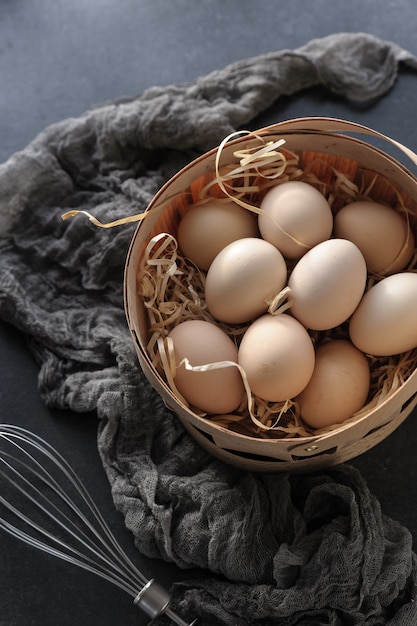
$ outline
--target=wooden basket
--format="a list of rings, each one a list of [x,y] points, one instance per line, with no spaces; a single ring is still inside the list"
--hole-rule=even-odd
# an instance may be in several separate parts
[[[162,376],[156,371],[146,350],[148,339],[148,319],[142,299],[138,294],[138,273],[142,267],[145,248],[150,239],[158,233],[167,232],[175,236],[180,217],[186,207],[196,201],[203,181],[213,177],[218,150],[214,149],[190,163],[161,188],[148,207],[146,218],[141,221],[133,237],[126,261],[125,280],[125,307],[127,319],[141,367],[149,382],[159,393],[168,407],[175,412],[188,432],[209,452],[226,462],[247,470],[271,472],[284,471],[297,472],[308,471],[344,462],[367,451],[394,431],[417,406],[417,370],[413,371],[402,385],[378,406],[354,420],[319,435],[279,438],[260,438],[239,434],[199,416],[178,400]],[[416,219],[411,225],[416,236],[417,210],[417,180],[404,166],[378,148],[346,133],[365,134],[381,138],[399,147],[417,164],[417,156],[405,147],[364,126],[329,118],[304,118],[284,122],[256,131],[257,136],[269,140],[285,139],[285,149],[298,153],[302,163],[319,154],[321,161],[343,170],[355,182],[359,178],[376,179],[371,199],[395,205],[397,189],[406,199],[407,205]],[[255,136],[246,135],[230,141],[224,145],[221,158],[223,164],[232,163],[235,150],[260,141]]]

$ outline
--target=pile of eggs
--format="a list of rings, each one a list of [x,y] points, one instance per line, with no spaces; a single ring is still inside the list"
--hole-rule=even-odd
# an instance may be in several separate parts
[[[210,414],[230,414],[242,404],[245,394],[242,369],[252,393],[266,402],[284,402],[291,399],[298,404],[302,420],[312,428],[322,428],[346,420],[366,404],[370,387],[370,357],[395,355],[417,347],[417,274],[406,270],[414,253],[414,237],[405,218],[394,209],[371,200],[361,200],[345,205],[334,216],[326,197],[309,183],[298,181],[287,181],[273,187],[264,195],[258,216],[233,202],[208,201],[190,208],[179,222],[177,238],[180,251],[205,273],[205,302],[213,322],[194,319],[181,322],[170,331],[176,364],[175,387],[193,407]],[[244,325],[245,331],[238,345],[223,328]],[[329,338],[327,332],[347,324],[347,332],[336,338]],[[288,308],[274,312],[274,302],[281,299],[287,297]],[[370,275],[376,284],[368,288]]]

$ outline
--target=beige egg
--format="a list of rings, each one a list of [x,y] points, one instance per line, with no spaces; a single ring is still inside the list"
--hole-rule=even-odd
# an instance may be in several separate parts
[[[258,220],[259,229],[263,238],[277,247],[287,259],[298,259],[315,245],[327,239],[331,236],[333,225],[333,216],[329,205],[325,197],[315,188],[311,184],[299,181],[290,181],[278,185],[269,190],[262,201],[260,207],[265,213],[259,215]]]
[[[239,348],[238,361],[245,371],[250,388],[255,395],[267,401],[278,402],[288,400],[299,394],[309,381],[313,372],[315,359],[315,354],[312,341],[305,328],[296,320],[287,313],[274,316],[267,314],[259,318],[250,325],[243,337]]]
[[[215,257],[224,247],[233,241],[246,237],[259,237],[256,215],[232,202],[219,202],[214,200],[203,204],[196,205],[186,212],[180,222],[177,237],[178,243],[182,254],[194,262],[200,269],[207,270]]]
[[[302,419],[310,426],[317,429],[340,423],[349,418],[363,407],[368,397],[370,385],[370,370],[368,361],[365,355],[346,340],[333,340],[322,343],[317,347],[314,371],[308,384],[296,399],[299,406]]]
[[[237,367],[231,366],[204,371],[195,371],[187,370],[182,360],[187,358],[191,366],[200,366],[227,361],[237,363],[238,353],[237,347],[226,333],[218,327],[210,322],[199,320],[187,320],[176,326],[167,336],[172,339],[176,365],[176,372],[174,382],[178,390],[187,401],[194,407],[208,413],[227,413],[236,409],[241,402],[245,393],[242,378]]]
[[[404,218],[396,211],[390,207],[373,201],[357,201],[343,207],[336,215],[334,221],[334,233],[335,237],[348,239],[356,244],[363,254],[369,271],[382,275],[393,274],[405,268],[411,259],[414,251],[414,237]]]
[[[348,319],[360,302],[366,286],[367,274],[366,264],[363,256],[355,244],[347,240],[341,239],[330,239],[319,244],[306,253],[297,263],[291,272],[288,282],[291,291],[290,296],[292,303],[290,310],[293,316],[299,320],[306,328],[314,330],[325,330],[333,328],[341,324]]]
[[[260,238],[244,238],[231,243],[222,250],[213,261],[206,276],[205,293],[207,308],[213,317],[224,322],[234,324],[249,322],[267,311],[270,302],[285,286],[287,278],[287,269],[285,261],[280,252],[271,244]]]
[[[403,272],[383,278],[366,292],[349,323],[349,331],[350,339],[358,349],[368,354],[376,356],[389,356],[402,353],[417,347],[417,274],[410,272]]]

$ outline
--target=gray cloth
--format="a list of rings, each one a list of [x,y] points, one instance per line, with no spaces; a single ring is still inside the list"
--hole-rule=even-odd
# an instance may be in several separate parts
[[[201,616],[200,626],[352,624],[407,626],[417,623],[416,592],[416,563],[409,531],[385,516],[358,472],[348,465],[306,476],[256,475],[231,468],[210,457],[191,439],[144,378],[140,370],[124,317],[122,288],[124,259],[135,225],[121,226],[111,230],[100,230],[82,216],[63,222],[60,214],[71,208],[90,210],[104,222],[142,211],[163,182],[192,158],[219,143],[229,132],[244,127],[281,97],[320,84],[342,97],[367,102],[382,96],[396,81],[399,62],[416,71],[417,59],[394,44],[363,34],[340,34],[310,42],[298,50],[276,52],[239,62],[186,85],[152,88],[138,97],[97,107],[77,119],[71,119],[47,128],[26,148],[0,167],[1,268],[0,283],[0,315],[23,331],[39,364],[39,390],[50,407],[69,408],[78,412],[96,410],[99,418],[98,446],[111,486],[115,506],[123,513],[127,527],[133,532],[138,549],[147,555],[172,561],[182,568],[198,567],[208,572],[207,579],[174,586],[174,603],[184,615]]]

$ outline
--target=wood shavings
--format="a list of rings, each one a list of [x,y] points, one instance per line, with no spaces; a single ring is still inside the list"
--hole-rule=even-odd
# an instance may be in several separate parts
[[[266,192],[273,186],[292,180],[307,182],[315,187],[327,198],[334,215],[345,204],[361,199],[380,199],[376,191],[381,189],[381,175],[360,170],[356,162],[340,157],[333,158],[307,151],[296,153],[285,150],[283,140],[267,141],[249,132],[251,140],[250,146],[234,152],[235,164],[222,165],[221,160],[224,147],[235,135],[225,138],[216,154],[214,175],[208,174],[193,182],[189,188],[170,200],[171,210],[178,211],[176,219],[189,207],[215,199],[221,202],[233,201],[249,211],[260,214],[259,205]],[[156,370],[161,374],[179,400],[188,406],[176,389],[170,348],[165,339],[176,324],[189,319],[200,319],[212,322],[221,327],[238,345],[248,325],[229,325],[213,320],[207,309],[204,298],[205,274],[180,254],[169,219],[164,222],[170,231],[157,234],[148,243],[138,275],[139,295],[143,300],[149,318],[149,339],[146,349]],[[307,437],[324,434],[341,427],[339,423],[322,430],[312,430],[302,422],[298,406],[293,400],[277,403],[266,402],[256,397],[246,388],[247,396],[237,411],[229,415],[205,415],[195,411],[197,415],[208,419],[222,428],[251,437],[280,439]],[[362,409],[342,425],[358,420],[390,398],[408,378],[417,366],[417,349],[406,354],[387,358],[368,357],[371,364],[371,384],[368,402]],[[398,210],[406,216],[410,229],[413,216],[408,209],[406,200],[394,184],[383,181],[382,186]],[[315,344],[331,338],[349,338],[346,324],[329,331],[310,334]],[[279,314],[291,305],[289,292],[284,289],[271,303],[269,313]],[[382,277],[370,274],[367,289]],[[407,270],[416,272],[417,253]],[[252,145],[254,137],[259,141],[259,145]],[[247,386],[244,371],[242,376]]]

